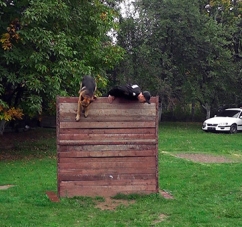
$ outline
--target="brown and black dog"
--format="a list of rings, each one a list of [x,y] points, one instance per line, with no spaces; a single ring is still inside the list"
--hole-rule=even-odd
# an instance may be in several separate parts
[[[76,119],[76,121],[79,121],[80,119],[81,112],[84,113],[84,117],[88,117],[89,105],[90,107],[91,102],[95,100],[97,96],[93,95],[97,88],[97,86],[94,78],[90,76],[84,76],[80,85],[79,97],[78,104]]]

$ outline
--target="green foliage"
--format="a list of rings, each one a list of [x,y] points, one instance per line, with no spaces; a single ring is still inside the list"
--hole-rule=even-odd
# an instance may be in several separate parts
[[[0,34],[5,34],[7,26],[14,20],[18,18],[20,25],[14,27],[15,31],[19,38],[18,42],[12,38],[8,39],[11,45],[8,49],[0,48],[0,80],[3,87],[0,88],[0,101],[10,106],[14,106],[22,108],[25,114],[32,116],[47,110],[54,102],[56,96],[77,96],[80,82],[83,75],[91,74],[95,77],[101,77],[105,80],[106,75],[106,70],[111,69],[122,57],[123,51],[120,47],[113,45],[107,34],[111,29],[117,29],[117,22],[114,21],[118,13],[111,7],[98,1],[52,1],[48,0],[40,1],[24,1],[13,1],[13,5],[5,4],[2,1],[2,5],[6,5],[1,14],[2,19],[0,23]]]
[[[170,105],[167,109],[163,111],[162,116],[162,120],[165,121],[171,121],[190,122],[190,121],[197,122],[203,122],[205,119],[203,110],[199,104],[199,103],[193,104],[195,105],[183,103],[176,103],[174,106]]]
[[[216,108],[221,105],[226,104],[237,103],[242,100],[240,83],[241,79],[241,43],[242,39],[241,32],[241,2],[221,1],[210,1],[213,10],[208,12],[205,8],[207,1],[192,2],[185,0],[164,1],[151,0],[139,0],[134,3],[136,13],[134,17],[122,18],[118,41],[120,45],[126,49],[127,53],[124,59],[116,70],[115,79],[139,83],[142,88],[151,90],[153,95],[158,95],[161,97],[163,108],[167,109],[174,100],[189,105],[195,102],[199,102],[201,106],[207,106],[209,112],[211,107]]]

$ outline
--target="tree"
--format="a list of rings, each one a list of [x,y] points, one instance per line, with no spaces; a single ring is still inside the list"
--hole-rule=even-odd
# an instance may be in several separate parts
[[[118,24],[114,21],[118,15],[116,11],[106,3],[95,0],[89,1],[79,1],[75,0],[69,1],[54,0],[20,1],[15,0],[11,1],[0,1],[1,10],[1,14],[0,30],[2,47],[0,51],[0,105],[9,108],[14,107],[23,109],[24,114],[31,116],[41,112],[53,109],[56,95],[67,96],[76,96],[79,88],[79,82],[84,74],[93,74],[99,81],[103,82],[105,78],[105,71],[112,68],[122,58],[123,50],[116,45],[113,45],[112,41],[107,34],[111,29],[117,29]]]
[[[167,108],[178,101],[184,105],[190,104],[195,105],[198,101],[206,112],[206,117],[210,116],[211,107],[218,107],[225,99],[229,102],[235,98],[233,92],[227,93],[238,79],[239,79],[233,59],[231,47],[233,43],[233,36],[235,29],[234,24],[228,15],[223,14],[223,18],[218,14],[211,16],[205,7],[205,2],[193,2],[185,0],[164,1],[151,0],[140,0],[135,2],[136,17],[125,19],[124,24],[132,22],[132,26],[124,26],[119,36],[123,39],[119,44],[125,48],[129,54],[128,60],[122,63],[122,67],[128,65],[133,70],[121,69],[130,73],[129,78],[138,80],[143,86],[147,86],[156,94],[160,95],[163,103]],[[129,40],[124,38],[129,36]],[[126,63],[130,62],[132,66]]]

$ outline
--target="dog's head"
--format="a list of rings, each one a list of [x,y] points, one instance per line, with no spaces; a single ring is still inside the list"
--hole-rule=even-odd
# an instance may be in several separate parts
[[[82,109],[83,114],[87,109],[90,104],[96,99],[96,96],[95,95],[91,95],[85,91],[81,91],[80,94],[81,98],[80,96],[80,101],[82,102],[80,102]]]
[[[87,95],[83,95],[85,96],[81,96],[81,105],[83,109],[86,109],[90,104],[93,100],[93,99],[94,98]]]

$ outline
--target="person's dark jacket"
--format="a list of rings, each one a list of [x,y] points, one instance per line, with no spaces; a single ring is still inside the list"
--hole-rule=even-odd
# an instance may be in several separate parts
[[[137,85],[133,85],[127,84],[129,85],[117,86],[113,87],[107,94],[116,97],[121,97],[123,98],[132,100],[136,100],[138,96],[141,92],[141,90],[139,86]]]

